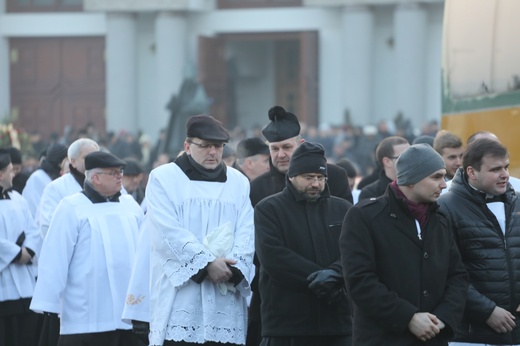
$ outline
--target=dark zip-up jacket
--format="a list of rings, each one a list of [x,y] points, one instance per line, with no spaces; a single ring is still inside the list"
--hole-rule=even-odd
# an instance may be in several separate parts
[[[517,195],[510,185],[503,197],[506,220],[505,236],[495,216],[488,208],[483,194],[470,186],[460,167],[454,178],[449,192],[441,196],[439,203],[445,214],[449,217],[463,261],[469,273],[470,283],[463,323],[457,333],[457,340],[475,343],[500,344],[520,344],[520,315],[516,310],[520,304],[520,202]],[[517,325],[511,333],[498,334],[486,322],[497,305],[507,310],[517,317]]]

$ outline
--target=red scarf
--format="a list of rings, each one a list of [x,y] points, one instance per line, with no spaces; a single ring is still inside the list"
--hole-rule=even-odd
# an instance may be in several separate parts
[[[412,201],[407,198],[399,188],[395,180],[390,185],[393,190],[398,198],[404,201],[413,217],[418,220],[420,226],[422,231],[428,219],[429,212],[431,205],[430,203],[417,203]]]

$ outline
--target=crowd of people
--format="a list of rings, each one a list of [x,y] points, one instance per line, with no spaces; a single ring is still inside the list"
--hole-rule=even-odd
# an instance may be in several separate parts
[[[15,148],[0,148],[0,345],[24,346],[165,345],[329,346],[410,345],[520,345],[520,330],[515,319],[520,313],[520,223],[519,180],[509,176],[509,153],[492,132],[479,131],[465,141],[432,122],[416,137],[405,125],[392,130],[387,123],[361,128],[345,126],[332,129],[326,134],[300,123],[296,115],[277,105],[269,109],[265,127],[249,136],[242,131],[228,131],[221,122],[208,115],[192,115],[186,122],[184,146],[175,153],[162,152],[166,134],[163,130],[157,143],[124,132],[106,142],[91,128],[73,140],[57,139],[48,144],[34,170],[23,164],[22,153]]]

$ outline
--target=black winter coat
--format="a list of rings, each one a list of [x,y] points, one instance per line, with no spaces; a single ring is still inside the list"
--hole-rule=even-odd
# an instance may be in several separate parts
[[[474,189],[469,185],[460,168],[456,173],[449,192],[441,196],[439,203],[444,213],[450,218],[462,258],[470,277],[470,283],[463,323],[457,333],[456,340],[477,343],[502,344],[520,344],[520,314],[515,311],[520,305],[520,201],[510,185],[504,196],[504,200],[506,220],[506,231],[504,235],[494,215],[486,205],[484,195]],[[510,333],[498,334],[485,323],[497,305],[509,311],[517,318],[517,327]]]
[[[282,192],[262,200],[255,208],[255,248],[260,264],[259,290],[262,298],[261,308],[262,336],[304,336],[351,335],[351,314],[345,294],[340,301],[330,305],[324,300],[318,298],[308,288],[307,276],[316,271],[327,268],[334,268],[341,273],[340,255],[338,242],[343,218],[351,203],[335,197],[329,197],[327,189],[322,193],[322,197],[316,202],[308,202],[300,196],[289,182]]]
[[[364,200],[350,208],[343,223],[340,245],[341,256],[346,283],[353,305],[354,314],[353,327],[353,346],[376,346],[447,345],[462,317],[468,282],[467,273],[462,263],[453,235],[448,228],[446,218],[437,211],[436,204],[431,205],[429,217],[422,231],[422,241],[418,236],[415,220],[404,201],[396,197],[390,185],[383,196],[373,200]],[[407,328],[415,312],[429,312],[437,316],[446,326],[436,337],[426,342],[419,341]]]
[[[368,199],[381,196],[385,193],[388,186],[392,181],[386,175],[384,170],[382,170],[379,175],[379,179],[371,183],[363,188],[360,193],[358,200]]]

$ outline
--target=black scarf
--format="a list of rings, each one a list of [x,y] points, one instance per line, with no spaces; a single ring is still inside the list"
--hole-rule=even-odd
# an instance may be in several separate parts
[[[82,193],[93,203],[115,202],[119,202],[119,198],[122,194],[119,192],[112,196],[104,196],[94,189],[94,187],[87,181],[85,181],[84,186]]]
[[[184,154],[178,157],[174,162],[177,164],[190,180],[201,181],[226,182],[227,178],[226,171],[227,173],[226,166],[222,161],[216,169],[207,169],[202,166],[193,160],[190,155]]]
[[[69,165],[70,173],[74,178],[80,186],[84,186],[85,179],[85,175],[84,174],[80,172],[70,164]]]
[[[5,199],[10,199],[10,197],[8,193],[11,189],[5,190],[4,192],[3,187],[0,187],[0,200]]]

